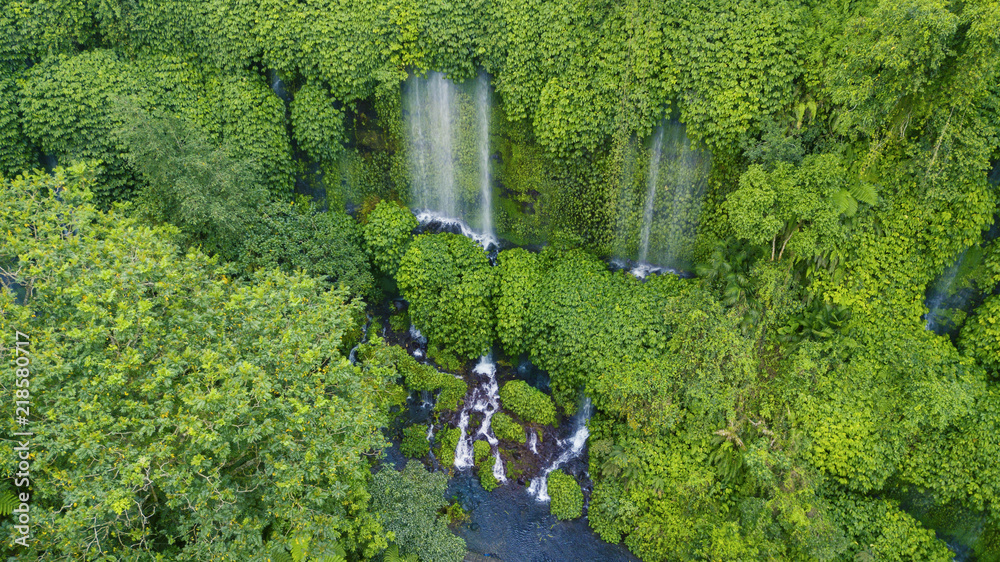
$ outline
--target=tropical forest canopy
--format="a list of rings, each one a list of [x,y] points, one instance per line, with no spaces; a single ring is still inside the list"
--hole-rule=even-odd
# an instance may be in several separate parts
[[[952,560],[1000,560],[1000,5],[994,0],[762,1],[325,0],[240,2],[229,0],[4,0],[0,15],[0,331],[11,362],[0,379],[14,397],[14,331],[31,336],[31,542],[21,546],[11,513],[17,463],[13,436],[2,445],[2,554],[22,560],[462,560],[466,546],[448,527],[462,524],[462,507],[443,496],[466,434],[456,420],[472,396],[477,359],[492,352],[501,368],[492,442],[477,439],[469,453],[483,489],[518,485],[518,475],[535,478],[528,437],[546,442],[578,412],[581,393],[593,402],[586,453],[590,483],[573,470],[546,472],[553,516],[586,519],[594,533],[645,560]],[[416,216],[426,182],[413,169],[422,149],[416,101],[431,99],[414,85],[429,76],[446,76],[463,132],[482,125],[485,160],[461,133],[450,153],[458,196],[470,202],[485,177],[488,223],[503,242],[491,252],[458,233],[422,233]],[[635,276],[608,266],[609,260],[646,261],[655,255],[686,275]],[[433,396],[432,430],[407,419],[407,398]],[[427,358],[416,359],[398,344],[412,325],[426,338]],[[526,360],[549,375],[548,387],[518,379],[514,367]],[[653,205],[662,181],[698,186]],[[382,455],[392,445],[412,460],[396,470]],[[649,239],[669,242],[674,253],[649,253]],[[488,101],[476,102],[475,80],[488,85]]]

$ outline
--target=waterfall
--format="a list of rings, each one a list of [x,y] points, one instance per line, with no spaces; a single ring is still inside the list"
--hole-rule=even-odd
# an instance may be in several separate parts
[[[960,292],[956,292],[954,285],[962,271],[964,263],[969,252],[966,250],[961,253],[953,264],[947,268],[937,280],[929,286],[929,295],[926,300],[928,311],[924,317],[925,321],[925,330],[931,330],[939,335],[943,335],[955,327],[949,317],[943,314],[944,310],[960,308],[965,305],[967,299]]]
[[[492,187],[490,175],[489,125],[491,103],[488,76],[481,72],[476,80],[461,84],[454,83],[438,72],[431,72],[426,77],[414,76],[409,79],[404,90],[404,116],[409,129],[408,145],[410,180],[410,204],[422,226],[433,232],[445,231],[459,233],[473,239],[487,249],[498,244],[493,228]]]
[[[539,501],[549,501],[550,497],[547,493],[547,476],[553,471],[581,454],[589,436],[587,425],[593,410],[590,399],[585,397],[573,421],[575,430],[572,435],[568,438],[559,442],[560,447],[565,447],[556,459],[545,469],[541,475],[531,480],[527,491]]]
[[[269,69],[267,73],[271,83],[271,88],[275,95],[283,101],[287,103],[291,101],[291,97],[288,93],[284,83],[281,78],[277,70],[273,69]]]
[[[651,138],[644,181],[639,178],[640,172],[632,170],[628,163],[637,158],[637,148],[630,152],[633,156],[626,159],[626,169],[623,175],[623,186],[619,201],[616,248],[615,252],[620,269],[627,267],[640,277],[653,273],[689,268],[693,256],[703,196],[707,188],[711,161],[708,153],[693,148],[687,136],[684,125],[672,121],[661,124]]]
[[[456,217],[455,174],[453,147],[453,128],[455,119],[455,88],[441,73],[432,73],[426,78],[416,78],[408,91],[410,118],[410,138],[411,180],[415,202],[422,209],[436,211],[448,217]]]
[[[664,130],[662,126],[658,128],[651,151],[649,171],[647,179],[647,189],[645,201],[638,262],[647,263],[649,247],[649,239],[653,215],[656,188],[658,184],[660,163],[662,152]]]
[[[534,429],[529,430],[528,448],[536,455],[538,455],[537,444],[538,443],[537,438],[537,434]]]
[[[456,448],[455,455],[454,465],[456,469],[461,470],[472,467],[474,462],[471,439],[467,439],[467,432],[469,420],[469,412],[464,409],[460,415],[458,427],[460,434],[459,440]]]
[[[489,356],[482,356],[473,371],[477,375],[485,380],[472,390],[471,397],[466,400],[465,405],[460,415],[458,427],[460,431],[459,441],[456,448],[454,465],[459,471],[474,465],[473,448],[472,444],[476,437],[483,436],[490,445],[493,453],[494,463],[492,470],[494,477],[501,483],[506,482],[503,466],[499,453],[498,440],[492,431],[491,424],[491,418],[499,409],[499,387],[496,378],[496,365]],[[476,433],[470,433],[468,426],[471,412],[478,412],[484,415],[482,425]]]
[[[493,229],[492,204],[492,192],[490,180],[489,128],[490,96],[488,80],[485,73],[479,73],[476,86],[477,114],[479,122],[479,130],[478,147],[480,168],[479,172],[480,180],[480,217],[482,235],[495,241],[495,235]]]

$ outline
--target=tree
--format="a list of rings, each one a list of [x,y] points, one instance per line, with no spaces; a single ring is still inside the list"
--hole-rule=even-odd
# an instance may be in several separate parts
[[[447,482],[445,474],[439,472],[429,473],[419,461],[409,461],[403,471],[399,472],[388,466],[383,467],[375,476],[371,484],[372,510],[381,517],[385,529],[393,534],[393,539],[404,552],[414,553],[426,562],[457,562],[463,559],[465,552],[465,541],[451,533],[447,526],[447,521],[437,511],[446,504],[443,498]]]
[[[771,242],[771,260],[781,259],[787,247],[793,249],[798,258],[809,258],[831,251],[845,235],[840,216],[851,217],[857,212],[859,200],[873,206],[876,202],[874,187],[858,180],[850,181],[839,157],[831,154],[807,156],[799,167],[785,162],[778,162],[770,173],[759,165],[753,165],[740,177],[739,188],[728,197],[725,207],[732,227],[737,237],[755,244]]]
[[[398,270],[400,262],[412,237],[412,232],[419,224],[409,209],[393,201],[381,200],[376,205],[374,209],[364,217],[362,231],[364,237],[365,247],[373,264],[386,275],[394,276]]]
[[[485,251],[470,240],[460,235],[445,233],[418,236],[410,245],[400,263],[397,282],[402,293],[409,302],[411,317],[414,323],[428,338],[431,344],[441,346],[445,351],[463,358],[470,358],[485,353],[493,341],[494,331],[493,309],[490,300],[494,292],[495,277]]]
[[[316,279],[265,269],[247,284],[227,279],[212,258],[196,252],[179,253],[174,227],[148,227],[116,211],[100,212],[91,203],[92,167],[83,165],[3,183],[8,202],[0,212],[0,231],[5,233],[0,259],[7,269],[4,280],[27,288],[27,305],[15,304],[11,291],[2,292],[2,329],[28,333],[32,343],[32,497],[34,542],[29,550],[9,554],[37,559],[76,560],[126,556],[149,560],[161,555],[175,560],[252,559],[264,549],[284,549],[306,540],[314,556],[343,548],[369,557],[386,546],[376,519],[368,513],[368,453],[387,446],[378,428],[387,424],[387,403],[393,371],[353,367],[345,355],[357,308],[342,290],[326,290]],[[13,371],[4,370],[4,384],[12,386]]]
[[[204,244],[208,249],[233,259],[246,226],[246,221],[266,200],[267,193],[250,168],[243,162],[231,156],[231,151],[227,146],[214,147],[204,133],[191,123],[171,115],[151,115],[131,105],[125,105],[121,137],[128,147],[127,159],[130,165],[145,181],[139,196],[137,210],[157,223],[168,222],[178,226],[187,237],[187,244]]]
[[[363,249],[362,229],[348,214],[338,211],[321,211],[312,202],[300,200],[297,204],[275,202],[247,212],[237,263],[249,270],[281,268],[289,273],[300,270],[324,280],[334,286],[346,287],[351,295],[357,295],[372,303],[377,302],[378,295],[368,258]]]

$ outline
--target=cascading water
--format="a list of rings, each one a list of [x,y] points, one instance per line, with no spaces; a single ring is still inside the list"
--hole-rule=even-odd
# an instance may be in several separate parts
[[[411,324],[408,331],[408,334],[411,340],[416,344],[416,348],[412,352],[413,356],[418,359],[422,359],[425,355],[424,350],[428,340],[419,330],[415,325]]]
[[[538,455],[537,444],[538,443],[537,438],[537,433],[533,429],[529,431],[528,448],[536,455]]]
[[[490,96],[488,80],[484,73],[480,73],[477,79],[476,87],[477,113],[479,124],[479,131],[478,146],[480,169],[480,220],[482,235],[495,242],[496,237],[493,228],[492,205],[492,192],[490,180],[489,128]]]
[[[974,299],[975,290],[969,280],[969,270],[974,268],[982,254],[976,246],[962,252],[952,264],[932,283],[928,285],[925,303],[928,309],[925,319],[925,329],[933,331],[939,335],[945,335],[956,329],[952,313],[962,310],[969,312],[967,308]]]
[[[496,246],[497,240],[493,230],[492,187],[489,172],[489,137],[490,97],[488,77],[482,72],[473,83],[455,84],[436,71],[424,77],[414,76],[408,80],[404,95],[405,114],[409,131],[408,145],[411,185],[410,202],[421,225],[432,231],[457,232],[475,240],[485,248]]]
[[[574,430],[570,437],[560,441],[560,447],[565,447],[557,458],[537,477],[531,480],[527,491],[539,501],[549,501],[550,497],[547,493],[547,477],[550,473],[581,454],[589,436],[587,424],[592,414],[592,405],[590,399],[585,397],[577,413],[573,418]]]
[[[447,217],[455,217],[457,213],[455,186],[455,167],[453,149],[453,127],[455,123],[455,86],[441,74],[435,72],[424,78],[414,78],[409,90],[411,181],[415,202],[420,209],[438,212]]]
[[[668,121],[658,127],[651,141],[648,156],[649,162],[642,187],[643,195],[636,194],[639,189],[637,173],[627,172],[623,176],[624,185],[619,203],[619,213],[616,251],[620,268],[628,267],[636,276],[644,277],[650,273],[673,272],[690,266],[700,215],[702,200],[707,184],[710,167],[710,158],[707,153],[694,149],[688,139],[683,124]],[[637,263],[624,263],[633,258]],[[636,157],[625,160],[631,163]]]
[[[651,229],[656,191],[659,179],[659,171],[662,152],[664,131],[663,127],[659,127],[651,150],[649,170],[647,177],[647,190],[644,208],[643,221],[640,242],[640,249],[637,261],[647,264],[649,248],[649,238]]]
[[[286,103],[290,102],[291,98],[277,70],[269,69],[267,73],[271,84],[271,88],[275,95]]]
[[[482,383],[474,388],[471,395],[466,401],[465,406],[461,412],[458,426],[460,433],[459,441],[456,448],[454,466],[459,470],[470,468],[474,463],[472,442],[481,435],[490,444],[494,459],[493,474],[499,483],[507,482],[498,447],[498,441],[491,428],[491,418],[499,409],[499,389],[496,377],[496,365],[489,356],[483,356],[472,372],[484,379]],[[480,428],[475,434],[470,434],[468,426],[471,412],[477,412],[482,413],[484,417]]]

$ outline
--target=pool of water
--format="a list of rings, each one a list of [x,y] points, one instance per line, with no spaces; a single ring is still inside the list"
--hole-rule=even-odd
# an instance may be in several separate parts
[[[639,561],[624,546],[605,543],[591,530],[585,517],[570,521],[560,521],[550,514],[548,503],[539,502],[529,495],[524,487],[514,482],[487,493],[471,473],[465,472],[450,480],[446,495],[450,499],[456,499],[470,515],[470,519],[455,530],[464,539],[470,552],[505,562],[544,562]]]

